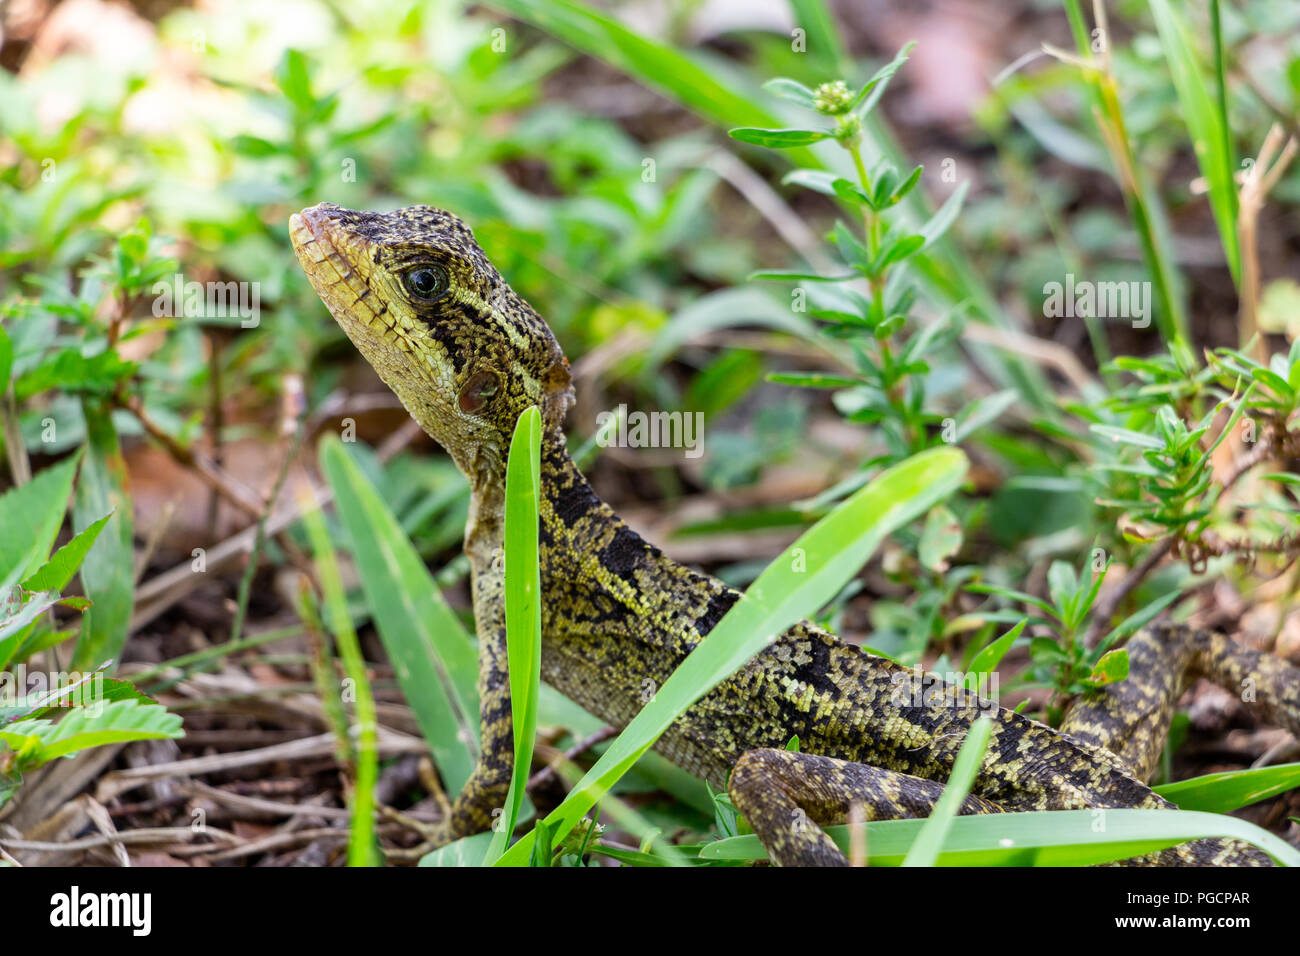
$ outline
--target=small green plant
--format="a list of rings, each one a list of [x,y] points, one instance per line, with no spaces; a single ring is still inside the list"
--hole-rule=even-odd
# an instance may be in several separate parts
[[[832,139],[850,154],[855,174],[853,180],[818,169],[800,168],[787,174],[785,180],[834,198],[858,215],[857,227],[840,220],[827,237],[849,272],[833,275],[797,270],[761,271],[750,278],[818,283],[818,290],[795,289],[792,298],[797,311],[806,311],[820,321],[830,352],[844,358],[853,375],[787,372],[770,374],[772,380],[805,387],[843,389],[836,402],[851,421],[875,426],[885,443],[886,452],[868,464],[890,463],[939,443],[955,444],[999,414],[1016,398],[1013,390],[970,401],[953,414],[940,408],[928,395],[926,380],[935,358],[961,334],[964,306],[959,305],[931,323],[920,325],[910,313],[918,297],[918,277],[911,273],[911,260],[940,240],[960,211],[966,187],[959,187],[929,220],[915,230],[893,213],[921,181],[924,167],[917,165],[905,174],[884,157],[869,170],[863,158],[863,125],[912,49],[910,44],[854,92],[842,81],[829,82],[812,89],[792,79],[771,79],[764,88],[833,122],[830,128],[769,129],[746,127],[731,129],[728,134],[739,141],[774,149],[790,149]]]
[[[66,671],[57,665],[57,646],[77,636],[76,628],[60,627],[54,616],[56,609],[68,608],[82,615],[93,605],[85,596],[63,594],[113,514],[102,515],[52,554],[50,550],[63,520],[79,456],[73,456],[0,496],[0,636],[0,806],[7,802],[21,785],[23,774],[62,756],[105,744],[145,739],[182,736],[180,718],[134,688],[130,683],[105,676],[111,660],[84,671]],[[45,663],[30,672],[27,663],[39,654]]]

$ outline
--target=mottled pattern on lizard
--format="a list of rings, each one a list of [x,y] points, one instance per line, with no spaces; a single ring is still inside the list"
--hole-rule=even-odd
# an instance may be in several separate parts
[[[613,726],[624,726],[741,596],[717,580],[673,562],[634,533],[592,490],[566,452],[562,422],[573,398],[566,359],[542,318],[505,283],[459,219],[434,207],[416,206],[389,213],[355,212],[324,203],[291,218],[291,235],[302,267],[337,322],[424,429],[445,448],[470,481],[472,500],[466,535],[480,648],[481,762],[439,834],[445,841],[485,828],[504,799],[512,756],[501,576],[502,504],[508,442],[520,412],[536,404],[544,419],[540,553],[543,595],[543,679]],[[1228,643],[1199,636],[1183,647],[1153,631],[1134,640],[1152,660],[1134,669],[1125,693],[1102,693],[1074,708],[1068,735],[862,650],[809,623],[800,623],[698,702],[660,739],[655,748],[682,767],[730,791],[778,862],[844,862],[818,828],[798,826],[799,810],[817,823],[831,822],[853,801],[868,803],[867,819],[914,816],[931,806],[973,719],[986,713],[996,724],[989,750],[964,811],[1170,806],[1144,785],[1187,668],[1212,663],[1216,650],[1230,673],[1266,686],[1271,716],[1297,731],[1298,670],[1278,661],[1244,658]],[[1263,864],[1264,854],[1230,841],[1205,840],[1172,849],[1139,862]],[[1159,720],[1134,719],[1127,707],[1137,701]],[[780,750],[796,734],[802,754]]]

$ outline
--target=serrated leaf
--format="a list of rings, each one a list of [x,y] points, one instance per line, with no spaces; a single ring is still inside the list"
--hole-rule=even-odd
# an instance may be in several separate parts
[[[0,581],[16,572],[25,577],[46,561],[63,520],[80,453],[37,473],[31,480],[0,495]]]
[[[89,526],[60,548],[42,567],[23,582],[21,587],[30,591],[61,591],[69,582],[102,529],[114,513],[110,512]]]
[[[181,718],[157,704],[144,704],[134,698],[106,703],[101,707],[78,707],[56,723],[44,719],[22,720],[0,728],[0,739],[20,754],[26,767],[35,767],[61,756],[65,756],[91,747],[143,739],[179,738],[183,735]]]

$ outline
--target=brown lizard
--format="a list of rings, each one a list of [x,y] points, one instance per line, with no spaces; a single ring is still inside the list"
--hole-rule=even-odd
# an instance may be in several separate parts
[[[430,206],[414,206],[387,213],[359,212],[323,203],[291,217],[290,232],[300,264],[335,320],[422,427],[444,447],[471,484],[471,506],[465,538],[480,651],[481,755],[478,767],[437,831],[441,843],[488,828],[507,792],[513,756],[501,564],[492,557],[502,546],[506,455],[517,418],[533,405],[542,413],[540,557],[543,604],[542,679],[614,727],[623,727],[640,708],[644,686],[660,686],[736,602],[739,593],[707,575],[675,563],[632,531],[593,491],[566,451],[563,422],[573,399],[568,363],[547,324],[499,275],[460,218]],[[1056,809],[1171,807],[1145,784],[1156,763],[1179,695],[1192,677],[1204,674],[1236,692],[1249,680],[1264,716],[1300,735],[1300,670],[1214,634],[1177,626],[1153,627],[1129,640],[1130,676],[1075,701],[1059,731],[953,687],[936,694],[933,679],[845,642],[807,622],[796,625],[685,713],[655,745],[674,763],[728,792],[779,864],[840,864],[847,859],[819,826],[843,820],[851,804],[861,805],[868,820],[924,816],[933,807],[972,721],[985,714],[995,721],[991,744],[961,813]],[[1143,863],[1267,865],[1269,856],[1230,840],[1200,840],[1142,858]],[[797,735],[800,752],[783,749]]]

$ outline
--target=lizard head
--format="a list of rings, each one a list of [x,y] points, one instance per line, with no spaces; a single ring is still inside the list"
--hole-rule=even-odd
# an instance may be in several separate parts
[[[358,212],[323,202],[290,217],[290,232],[296,255],[315,290],[341,328],[422,427],[446,449],[472,482],[490,481],[503,474],[506,455],[518,415],[537,404],[548,429],[558,429],[573,398],[567,361],[546,322],[501,278],[461,219],[436,207],[417,205],[386,213]]]

